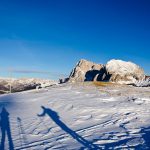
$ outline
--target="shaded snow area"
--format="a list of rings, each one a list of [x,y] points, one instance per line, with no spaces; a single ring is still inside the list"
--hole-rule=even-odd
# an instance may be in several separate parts
[[[60,150],[76,150],[81,149],[85,150],[96,149],[150,149],[150,88],[141,88],[125,86],[121,86],[97,87],[93,85],[87,85],[64,84],[62,85],[53,86],[46,89],[35,90],[0,96],[1,126],[0,136],[1,140],[1,149],[5,148],[7,150],[10,148],[17,150],[51,150],[55,149]]]

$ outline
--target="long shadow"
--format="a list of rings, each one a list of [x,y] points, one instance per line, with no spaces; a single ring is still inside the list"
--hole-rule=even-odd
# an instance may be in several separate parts
[[[22,147],[29,144],[28,143],[27,137],[25,133],[25,130],[24,130],[21,118],[18,117],[17,119],[19,132],[20,138],[19,137],[21,146]]]
[[[0,124],[2,134],[1,143],[0,150],[4,150],[5,148],[5,142],[6,136],[7,134],[9,144],[9,148],[10,150],[14,150],[13,140],[12,139],[10,125],[9,118],[9,114],[4,106],[2,109],[2,112],[0,114],[1,119]]]
[[[54,111],[48,108],[46,108],[43,106],[40,107],[43,109],[43,113],[37,116],[41,117],[45,117],[43,116],[48,115],[59,127],[71,136],[74,138],[72,139],[74,139],[84,146],[84,148],[86,148],[98,150],[100,149],[99,147],[93,144],[85,139],[79,135],[74,131],[72,130],[60,120],[60,118],[57,113],[57,112]]]

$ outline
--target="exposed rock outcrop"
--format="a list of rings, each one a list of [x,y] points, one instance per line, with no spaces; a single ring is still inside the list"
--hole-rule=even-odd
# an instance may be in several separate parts
[[[72,71],[68,79],[69,82],[75,82],[94,81],[109,81],[113,82],[129,84],[134,83],[137,81],[142,80],[146,77],[145,76],[143,69],[142,69],[137,65],[131,62],[127,62],[120,60],[111,60],[105,65],[101,64],[97,64],[83,59],[81,59],[77,64],[75,68]]]
[[[98,64],[82,59],[77,63],[77,64],[75,68],[72,71],[69,77],[69,80],[67,81],[73,82],[77,82],[90,81],[97,80],[97,79],[102,77],[104,73],[105,70],[104,67],[105,69],[104,65],[100,64]]]

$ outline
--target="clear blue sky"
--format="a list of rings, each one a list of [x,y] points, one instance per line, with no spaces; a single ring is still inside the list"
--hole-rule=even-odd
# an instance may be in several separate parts
[[[72,68],[80,58],[84,58],[99,63],[106,63],[108,60],[113,58],[132,61],[142,66],[147,74],[150,74],[150,0],[8,0],[1,0],[0,3],[0,68],[6,69],[10,68],[30,70],[36,70],[56,72],[65,74],[69,74]]]

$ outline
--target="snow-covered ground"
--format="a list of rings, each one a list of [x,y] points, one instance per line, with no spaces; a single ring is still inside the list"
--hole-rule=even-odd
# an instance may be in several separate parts
[[[2,124],[7,124],[6,130],[10,129],[11,135],[9,137],[9,141],[13,140],[13,146],[11,143],[11,148],[17,150],[46,150],[50,149],[67,150],[90,149],[145,149],[150,147],[150,88],[144,88],[125,86],[113,86],[99,87],[89,84],[78,85],[72,84],[64,84],[50,87],[46,89],[28,91],[0,96],[0,108],[5,107],[9,114],[9,118],[3,116]],[[5,145],[6,150],[10,149],[9,148],[8,140],[6,138]],[[4,131],[4,126],[0,128]],[[0,139],[2,134],[0,130]],[[8,119],[10,125],[8,125]]]

